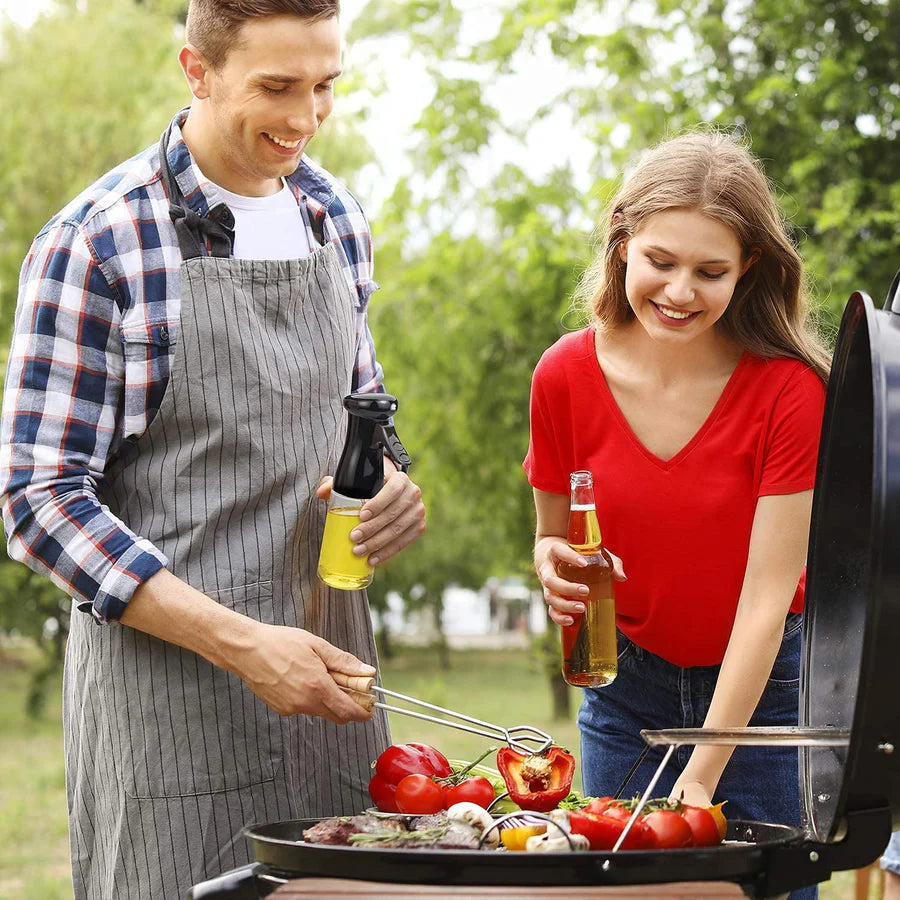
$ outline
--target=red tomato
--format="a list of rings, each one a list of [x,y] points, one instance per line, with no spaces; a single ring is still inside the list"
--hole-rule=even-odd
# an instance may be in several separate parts
[[[459,802],[471,802],[486,809],[495,798],[495,792],[493,786],[489,780],[481,776],[473,776],[465,779],[460,784],[448,788],[446,792],[446,802],[448,807]]]
[[[433,747],[420,743],[410,742],[406,746],[415,748],[421,752],[425,758],[432,766],[434,774],[440,777],[448,777],[452,772],[452,768],[445,756],[439,751]]]
[[[368,789],[373,801],[378,809],[385,812],[400,812],[395,800],[396,786],[392,784],[377,774],[372,777],[369,783]]]
[[[619,838],[627,823],[627,819],[614,818],[603,814],[590,813],[586,811],[571,811],[569,818],[570,828],[573,833],[581,834],[587,837],[592,850],[611,850]],[[647,849],[655,846],[654,840],[643,821],[637,820],[629,832],[620,849]]]
[[[613,801],[607,805],[602,810],[603,815],[626,822],[631,818],[632,813],[633,812],[618,804]]]
[[[656,841],[656,846],[660,848],[672,848],[687,847],[692,845],[692,832],[690,826],[680,814],[672,810],[660,809],[647,814],[644,818],[644,824],[652,831]]]
[[[430,776],[422,774],[410,774],[401,779],[396,789],[395,799],[400,812],[412,814],[432,814],[444,809],[444,791],[441,785],[437,784]]]
[[[694,846],[701,847],[713,846],[719,844],[721,840],[719,829],[716,819],[707,808],[684,805],[681,812],[682,817],[688,824],[691,830]]]
[[[421,750],[413,746],[407,745],[392,745],[380,754],[375,764],[375,772],[388,782],[394,785],[399,784],[400,780],[410,774],[420,774],[431,775],[436,773],[433,765]]]
[[[613,797],[608,797],[593,798],[583,810],[595,814],[601,814],[606,812],[609,806],[613,801]]]

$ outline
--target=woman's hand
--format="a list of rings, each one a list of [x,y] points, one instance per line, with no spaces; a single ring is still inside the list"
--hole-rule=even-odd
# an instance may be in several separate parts
[[[586,586],[571,582],[559,576],[557,569],[560,562],[566,562],[578,566],[583,564],[583,558],[565,542],[569,510],[569,496],[549,493],[535,488],[534,494],[537,524],[534,557],[535,569],[543,588],[544,598],[550,608],[549,613],[551,620],[561,626],[573,624],[573,615],[584,613],[583,601],[590,591]],[[620,559],[610,553],[614,566],[615,580],[625,580],[626,576]]]
[[[558,574],[559,562],[565,562],[577,567],[587,566],[585,559],[564,541],[557,537],[550,536],[539,540],[535,546],[534,558],[536,571],[543,588],[544,598],[549,607],[549,615],[552,621],[561,626],[570,625],[574,623],[573,615],[583,613],[585,608],[582,600],[586,599],[590,589],[585,585],[566,580]],[[610,553],[614,566],[614,577],[618,580],[626,580],[622,562],[618,557]]]
[[[676,781],[670,794],[670,799],[682,801],[686,805],[703,807],[707,807],[712,805],[710,793],[706,787],[700,782],[693,780],[684,780],[684,775]]]

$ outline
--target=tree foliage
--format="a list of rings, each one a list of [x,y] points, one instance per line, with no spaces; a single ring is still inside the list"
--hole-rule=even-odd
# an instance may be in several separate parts
[[[602,0],[511,0],[491,6],[497,13],[489,29],[487,12],[479,11],[481,31],[475,40],[460,39],[465,30],[454,20],[444,43],[436,42],[435,21],[447,27],[446,9],[438,18],[410,15],[423,4],[369,4],[357,22],[358,40],[405,33],[410,53],[419,54],[436,74],[434,98],[420,119],[422,172],[428,178],[418,193],[418,211],[465,193],[466,170],[485,158],[500,136],[521,140],[490,98],[492,89],[512,72],[552,63],[567,66],[568,75],[552,74],[560,85],[552,99],[535,106],[531,123],[566,110],[571,125],[556,137],[561,159],[582,139],[593,148],[587,169],[572,180],[567,199],[579,198],[586,215],[595,220],[608,182],[641,148],[702,121],[746,132],[781,195],[783,208],[793,223],[827,321],[835,322],[851,290],[866,289],[878,297],[886,291],[896,267],[899,187],[895,161],[900,112],[900,64],[893,44],[900,27],[900,6],[887,0],[801,0],[787,6],[774,0],[655,0],[649,3]],[[464,107],[477,110],[471,119],[459,111]],[[494,190],[487,205],[501,198]]]
[[[93,0],[84,12],[76,3],[60,3],[28,29],[5,24],[0,53],[0,89],[5,113],[0,118],[0,237],[0,299],[3,311],[3,345],[7,342],[16,295],[18,272],[31,240],[52,214],[100,175],[158,138],[173,111],[187,102],[187,89],[174,61],[178,46],[173,21],[161,13],[113,0]]]

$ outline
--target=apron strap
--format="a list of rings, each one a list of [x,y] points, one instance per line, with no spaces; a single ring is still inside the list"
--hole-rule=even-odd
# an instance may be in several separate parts
[[[167,150],[172,128],[171,124],[161,138],[159,149],[161,171],[165,188],[170,202],[169,215],[173,222],[183,260],[191,259],[206,255],[206,239],[210,245],[209,255],[228,259],[232,254],[234,238],[234,216],[225,203],[220,203],[208,210],[206,216],[201,216],[189,207],[168,163]]]

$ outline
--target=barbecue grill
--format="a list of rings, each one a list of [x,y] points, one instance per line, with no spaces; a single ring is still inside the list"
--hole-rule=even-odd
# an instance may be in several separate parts
[[[894,826],[900,827],[900,708],[893,691],[900,680],[900,557],[895,545],[900,534],[900,301],[897,276],[880,311],[866,294],[855,292],[846,306],[836,344],[819,452],[809,549],[799,725],[796,729],[770,729],[769,736],[750,728],[715,736],[674,730],[646,735],[647,740],[662,744],[739,741],[795,743],[800,749],[801,804],[806,822],[803,829],[769,823],[730,821],[726,844],[710,848],[538,854],[444,850],[366,849],[303,843],[302,833],[315,819],[255,825],[244,830],[256,862],[195,886],[188,898],[261,898],[292,879],[317,876],[412,884],[537,886],[621,885],[692,881],[728,881],[738,884],[749,897],[777,897],[793,889],[827,880],[833,871],[865,867],[880,855]]]

